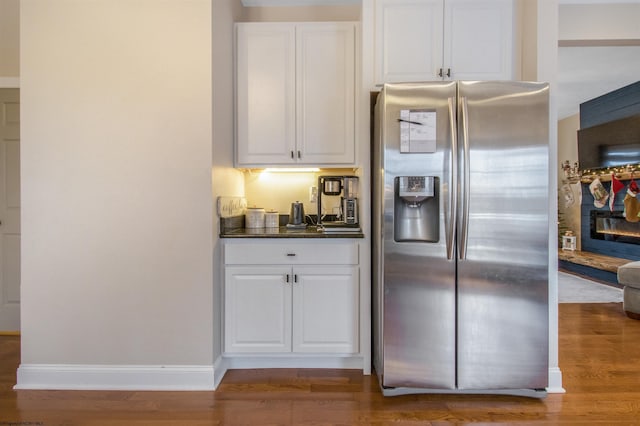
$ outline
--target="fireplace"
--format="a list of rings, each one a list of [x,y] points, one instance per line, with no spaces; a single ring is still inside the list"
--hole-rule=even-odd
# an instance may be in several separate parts
[[[640,222],[634,223],[628,222],[623,215],[624,207],[624,197],[621,193],[616,196],[612,212],[607,205],[600,208],[594,207],[594,199],[590,192],[588,183],[582,183],[582,189],[581,218],[580,222],[581,248],[582,252],[589,252],[621,259],[634,260],[640,260]],[[605,182],[605,188],[609,187],[609,183]]]
[[[628,222],[623,215],[623,211],[612,211],[590,210],[590,235],[591,239],[602,240],[619,243],[632,244],[640,245],[640,222]]]
[[[624,195],[618,194],[614,197],[613,211],[610,211],[608,204],[601,207],[595,206],[594,199],[589,190],[589,183],[582,183],[581,187],[582,191],[580,210],[580,233],[581,251],[559,251],[559,266],[563,269],[590,277],[599,281],[613,285],[617,285],[617,267],[629,261],[640,260],[640,223],[629,223],[623,215],[624,205]],[[605,182],[605,188],[609,187],[609,183]]]

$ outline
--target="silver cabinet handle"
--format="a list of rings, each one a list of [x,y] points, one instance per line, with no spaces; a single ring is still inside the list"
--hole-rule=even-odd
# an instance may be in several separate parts
[[[445,75],[443,68],[440,68],[438,74],[439,77],[444,77]],[[447,68],[446,77],[450,78],[451,76],[451,69],[449,68]]]

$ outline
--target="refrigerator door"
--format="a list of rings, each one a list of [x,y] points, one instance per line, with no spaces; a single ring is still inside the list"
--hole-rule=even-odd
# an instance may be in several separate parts
[[[374,268],[376,300],[374,325],[376,329],[375,358],[376,369],[384,387],[415,387],[449,389],[455,389],[455,256],[447,257],[447,232],[453,232],[452,206],[450,200],[452,180],[452,162],[454,158],[451,151],[452,135],[455,131],[455,81],[415,84],[387,84],[378,101],[376,123],[382,118],[374,151],[374,185],[377,204],[374,211],[374,223],[381,234],[381,244],[374,243],[374,251],[379,253]],[[431,226],[424,241],[411,241],[412,236],[394,225],[400,208],[407,214],[418,213],[419,209],[398,204],[399,182],[422,182],[426,180],[399,177],[433,177],[428,182],[436,182],[434,193],[439,207],[435,210],[424,210],[438,226]],[[423,125],[409,122],[423,119],[433,120],[436,144],[428,149],[433,152],[401,152],[401,142],[414,138],[420,140]],[[434,197],[424,202],[433,203]],[[415,227],[418,234],[423,228]],[[448,240],[453,244],[452,234]]]
[[[546,83],[513,82],[459,82],[460,184],[458,246],[458,388],[463,389],[496,389],[543,388],[547,386],[548,358],[548,87]]]

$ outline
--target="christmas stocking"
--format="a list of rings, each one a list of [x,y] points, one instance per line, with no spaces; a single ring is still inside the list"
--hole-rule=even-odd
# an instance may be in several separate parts
[[[636,196],[639,191],[638,185],[632,180],[627,190],[624,201],[625,210],[624,213],[625,217],[628,222],[640,222],[640,203]]]
[[[606,190],[598,178],[595,178],[589,186],[590,192],[594,198],[594,203],[595,207],[600,208],[604,207],[609,196],[608,192]]]
[[[615,199],[615,194],[620,191],[624,188],[624,184],[619,181],[615,176],[613,172],[611,175],[611,183],[610,194],[609,203],[610,211],[614,211],[613,210]]]

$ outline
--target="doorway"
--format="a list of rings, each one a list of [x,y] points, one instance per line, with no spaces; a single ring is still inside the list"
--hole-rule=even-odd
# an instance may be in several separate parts
[[[20,329],[20,185],[20,112],[19,89],[15,88],[0,89],[0,334],[11,334],[18,333]]]

